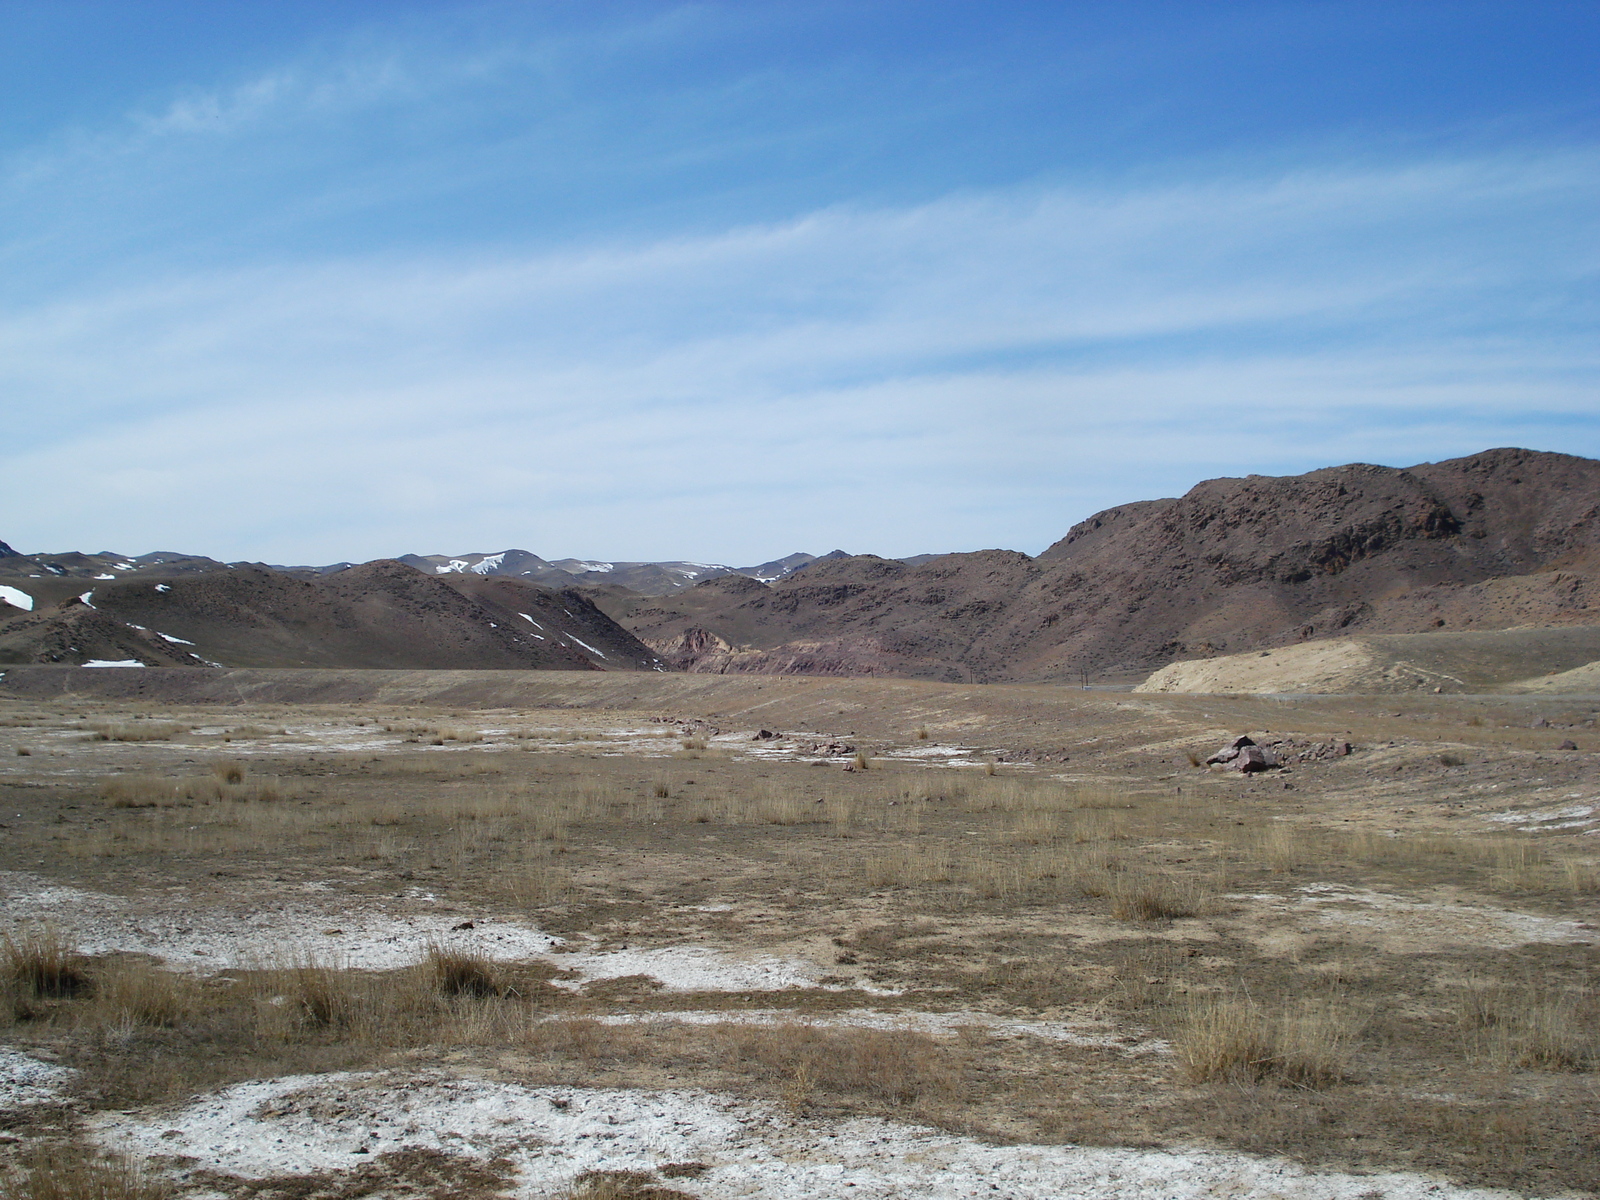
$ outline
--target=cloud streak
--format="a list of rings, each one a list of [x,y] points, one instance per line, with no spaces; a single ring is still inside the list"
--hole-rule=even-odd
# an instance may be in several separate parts
[[[1596,156],[1572,153],[1290,173],[1129,190],[1022,187],[897,208],[833,207],[792,220],[701,236],[606,242],[568,251],[311,259],[273,267],[176,275],[152,286],[100,289],[0,314],[0,389],[27,399],[0,463],[14,495],[53,498],[10,520],[6,539],[32,546],[70,546],[87,530],[124,549],[192,547],[230,557],[327,558],[518,544],[549,554],[746,559],[833,542],[896,553],[1002,543],[1036,551],[1095,507],[1180,489],[1209,473],[1299,469],[1350,458],[1397,462],[1517,441],[1597,453],[1596,354],[1580,308],[1563,297],[1594,286]]]

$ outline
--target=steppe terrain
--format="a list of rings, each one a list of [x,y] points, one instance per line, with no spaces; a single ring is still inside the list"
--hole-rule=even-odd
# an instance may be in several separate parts
[[[0,1151],[15,1195],[105,1184],[105,1195],[291,1198],[552,1196],[635,1197],[1189,1196],[1400,1197],[1593,1194],[1600,1189],[1600,698],[1568,695],[1238,696],[1110,693],[1051,686],[637,672],[97,669],[25,666],[0,677],[0,918],[7,935],[0,1037]],[[1287,765],[1247,777],[1203,761],[1242,733]]]

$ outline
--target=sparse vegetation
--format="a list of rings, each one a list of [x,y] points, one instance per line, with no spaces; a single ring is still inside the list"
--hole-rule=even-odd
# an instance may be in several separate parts
[[[172,1186],[159,1176],[147,1173],[125,1159],[105,1154],[88,1146],[55,1143],[38,1146],[26,1154],[20,1164],[0,1172],[0,1178],[7,1200],[165,1200],[173,1194]]]
[[[91,983],[83,958],[61,932],[49,925],[41,925],[15,933],[0,935],[0,952],[5,970],[21,998],[54,999],[73,997],[86,993]]]
[[[132,721],[104,723],[93,726],[95,740],[131,743],[165,741],[189,733],[188,728],[174,723],[153,721]]]
[[[587,1171],[579,1175],[565,1195],[564,1200],[696,1200],[691,1194],[663,1185],[656,1173],[622,1170]]]
[[[1307,1088],[1322,1088],[1342,1081],[1348,1076],[1348,1050],[1352,1030],[1348,1017],[1327,1004],[1306,1003],[1270,1013],[1248,999],[1204,999],[1195,1004],[1183,1018],[1173,1046],[1187,1075],[1193,1082],[1276,1082]]]
[[[1549,991],[1531,980],[1511,982],[1474,977],[1458,987],[1456,1001],[1460,1025],[1477,1036],[1479,1047],[1503,1065],[1555,1071],[1582,1071],[1600,1061],[1600,1003],[1589,989]]]
[[[236,760],[220,760],[212,763],[211,768],[212,773],[226,784],[237,785],[244,781],[246,770],[245,764]]]
[[[649,727],[650,739],[617,729],[645,719],[604,709],[481,714],[428,707],[377,721],[404,738],[516,727],[514,753],[441,753],[416,744],[314,752],[301,742],[350,736],[355,723],[343,710],[246,709],[233,717],[296,730],[294,745],[227,749],[216,737],[122,748],[81,740],[105,710],[77,709],[73,723],[36,713],[28,738],[47,767],[10,790],[0,868],[101,890],[129,877],[174,881],[202,894],[301,898],[301,880],[349,879],[350,902],[435,911],[439,941],[408,968],[350,971],[334,953],[207,975],[173,972],[131,955],[89,960],[56,939],[79,983],[52,991],[9,965],[0,977],[0,1027],[84,1071],[80,1092],[93,1107],[145,1105],[247,1077],[512,1055],[531,1079],[575,1085],[728,1088],[781,1103],[800,1117],[873,1113],[1042,1141],[1208,1140],[1309,1161],[1415,1165],[1546,1195],[1576,1183],[1566,1151],[1599,1116],[1587,1091],[1600,1058],[1590,950],[1575,939],[1518,947],[1506,931],[1595,921],[1596,861],[1585,834],[1483,820],[1561,810],[1504,771],[1476,792],[1494,757],[1462,750],[1463,766],[1440,772],[1439,738],[1399,742],[1410,716],[1373,718],[1397,746],[1255,779],[1188,769],[1181,746],[1212,737],[1184,726],[1158,745],[1121,703],[1086,697],[1074,711],[1067,764],[1012,755],[990,775],[981,752],[945,769],[900,743],[920,712],[880,722],[851,710],[849,745],[884,747],[865,774],[839,772],[854,757],[818,755],[825,768],[754,755],[700,730],[740,728],[725,717]],[[585,947],[685,945],[764,955],[777,939],[815,939],[830,988],[758,994],[673,993],[640,976],[567,989],[549,982],[562,963],[499,963],[447,930],[479,913],[527,920]],[[1003,1020],[1065,1023],[1091,1044],[952,1029],[937,1033],[829,1027],[839,1013],[865,1007],[892,1015],[970,1010]],[[1261,724],[1358,725],[1291,702],[1183,701],[1209,713],[1229,702]],[[154,708],[116,723],[218,729],[214,717]],[[963,744],[1027,746],[1018,729],[973,735],[951,714]],[[1460,717],[1442,740],[1452,747],[1503,733]],[[695,1023],[611,1024],[680,1009],[698,1010]],[[663,1170],[628,1187],[696,1189]],[[770,723],[813,729],[821,703]],[[752,1008],[794,1013],[763,1025],[733,1023]],[[895,989],[866,999],[851,984]],[[10,929],[16,947],[39,930]],[[1478,927],[1505,941],[1473,943]]]
[[[1125,920],[1154,921],[1196,917],[1205,909],[1205,898],[1200,887],[1195,881],[1133,873],[1117,876],[1111,887],[1112,915]]]
[[[122,1025],[176,1028],[197,1017],[206,1007],[207,998],[201,986],[191,977],[159,968],[143,961],[111,960],[96,967],[93,973],[93,1006],[83,1017],[93,1027],[110,1028]]]
[[[472,951],[435,945],[428,948],[424,967],[438,991],[445,996],[470,996],[479,998],[504,995],[508,989],[501,970],[483,954]]]

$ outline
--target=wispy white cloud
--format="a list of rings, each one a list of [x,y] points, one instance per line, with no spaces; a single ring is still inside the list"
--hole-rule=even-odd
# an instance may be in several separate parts
[[[9,516],[12,544],[62,547],[86,538],[138,551],[156,542],[237,557],[320,559],[519,543],[543,553],[749,558],[840,543],[892,553],[1002,543],[1036,551],[1095,507],[1175,490],[1217,471],[1295,470],[1355,458],[1393,463],[1517,442],[1600,452],[1593,393],[1600,363],[1587,329],[1541,318],[1567,289],[1594,284],[1596,155],[1579,153],[1317,171],[1132,190],[1024,187],[902,208],[830,208],[784,223],[564,251],[345,258],[179,276],[0,313],[0,391],[28,399],[0,457],[11,494],[52,499]]]

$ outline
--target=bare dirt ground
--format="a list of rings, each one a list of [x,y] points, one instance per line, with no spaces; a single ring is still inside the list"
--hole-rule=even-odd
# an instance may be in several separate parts
[[[1278,697],[1121,694],[862,680],[484,672],[17,670],[0,679],[0,928],[8,934],[0,1008],[0,1149],[12,1193],[42,1197],[50,1178],[100,1161],[144,1172],[120,1193],[239,1197],[738,1196],[1391,1196],[1596,1194],[1600,1138],[1600,700],[1569,696]],[[1246,731],[1288,764],[1253,778],[1191,764]]]

